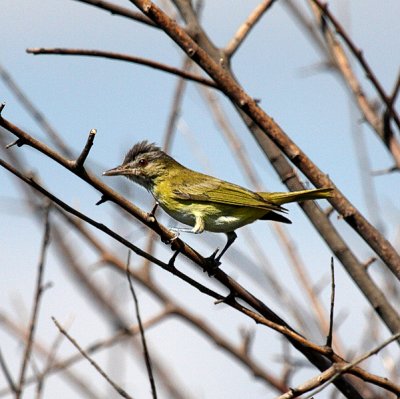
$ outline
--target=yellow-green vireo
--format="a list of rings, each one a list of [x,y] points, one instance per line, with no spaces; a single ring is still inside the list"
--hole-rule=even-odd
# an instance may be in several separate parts
[[[326,188],[288,192],[254,192],[237,185],[186,168],[164,152],[157,145],[143,141],[136,144],[130,149],[121,165],[102,173],[106,176],[114,176],[121,175],[126,177],[150,191],[157,202],[169,215],[180,222],[193,227],[191,228],[176,228],[172,230],[179,232],[184,231],[198,234],[207,231],[226,234],[228,239],[226,245],[216,258],[217,249],[210,258],[219,265],[222,256],[237,237],[235,230],[259,219],[287,223],[292,222],[281,214],[288,211],[280,205],[287,203],[327,198],[331,197],[332,188]]]

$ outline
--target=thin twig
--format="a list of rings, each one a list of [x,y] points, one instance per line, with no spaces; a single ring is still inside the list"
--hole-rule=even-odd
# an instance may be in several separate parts
[[[360,363],[373,355],[377,354],[381,350],[388,345],[394,341],[400,339],[400,332],[393,335],[375,348],[367,352],[354,360],[353,362],[342,365],[336,365],[335,370],[335,374],[324,383],[311,393],[303,399],[311,399],[317,394],[323,390],[328,386],[336,379],[343,374],[347,372]],[[397,392],[398,397],[400,392]],[[396,393],[395,391],[392,392]]]
[[[77,169],[82,169],[85,161],[89,153],[94,141],[95,136],[97,132],[97,130],[95,129],[91,129],[89,133],[87,141],[81,153],[77,159],[73,163],[73,167]]]
[[[115,390],[118,394],[124,398],[129,399],[133,399],[126,391],[113,381],[111,379],[102,369],[86,352],[77,342],[75,339],[70,336],[67,332],[59,323],[53,316],[52,319],[56,326],[59,330],[75,347],[79,351],[83,357],[89,361],[90,363],[98,372]]]
[[[57,48],[28,48],[26,52],[34,55],[49,54],[63,55],[82,56],[98,57],[123,61],[143,65],[175,75],[182,77],[188,80],[208,86],[217,89],[219,88],[212,80],[187,72],[181,70],[158,62],[138,57],[120,53],[98,50],[77,49]]]
[[[330,308],[329,327],[329,331],[327,336],[326,345],[327,347],[332,348],[333,331],[334,315],[335,293],[335,278],[334,261],[332,256],[331,261],[331,293]]]
[[[152,395],[154,399],[157,399],[157,393],[153,374],[150,355],[148,349],[143,326],[140,314],[138,299],[135,292],[133,285],[129,268],[130,262],[131,251],[128,251],[128,257],[126,267],[126,274],[129,284],[130,291],[132,295],[134,301],[136,313],[137,322],[139,327],[140,335],[143,347],[143,350],[145,361],[147,371],[151,387]]]
[[[232,57],[239,47],[244,41],[252,29],[261,18],[266,11],[272,6],[275,0],[263,0],[252,12],[248,17],[245,22],[241,25],[233,37],[224,50],[225,55],[228,59]]]
[[[40,256],[38,267],[38,272],[36,286],[33,309],[30,322],[28,335],[19,378],[17,386],[16,398],[20,398],[24,387],[26,370],[31,353],[39,310],[40,301],[44,288],[42,282],[43,282],[44,266],[46,258],[46,255],[50,237],[50,229],[49,214],[50,204],[45,209],[45,220],[44,225],[45,227]]]
[[[90,5],[108,11],[113,15],[117,15],[125,17],[145,24],[158,29],[160,28],[154,24],[150,19],[146,17],[141,13],[132,11],[132,10],[107,1],[101,0],[74,0],[83,3]]]

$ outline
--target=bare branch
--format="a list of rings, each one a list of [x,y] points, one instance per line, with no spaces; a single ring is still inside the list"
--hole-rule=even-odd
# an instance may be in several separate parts
[[[244,41],[250,32],[268,9],[272,6],[275,0],[262,0],[262,2],[255,8],[235,34],[224,50],[224,52],[227,58],[230,59],[238,49],[239,47]]]
[[[158,62],[125,54],[118,53],[99,50],[73,49],[58,48],[30,48],[25,51],[31,54],[37,55],[44,54],[53,54],[62,55],[83,56],[98,57],[112,59],[143,65],[175,75],[197,83],[198,83],[217,89],[219,88],[212,80],[187,72],[181,70]]]

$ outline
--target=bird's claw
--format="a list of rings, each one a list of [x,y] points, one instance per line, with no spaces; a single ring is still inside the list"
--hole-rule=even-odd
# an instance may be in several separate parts
[[[219,251],[219,248],[217,248],[209,257],[205,258],[205,259],[207,263],[207,267],[206,271],[209,276],[214,276],[221,263],[219,260],[220,258],[216,256]]]

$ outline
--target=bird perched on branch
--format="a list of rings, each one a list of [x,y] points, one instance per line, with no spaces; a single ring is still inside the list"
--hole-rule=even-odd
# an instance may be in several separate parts
[[[288,211],[280,205],[287,203],[327,198],[331,197],[332,188],[324,188],[291,192],[254,192],[240,186],[189,169],[179,163],[153,143],[143,141],[136,144],[128,151],[122,164],[103,173],[106,176],[124,176],[150,191],[159,205],[172,217],[182,223],[193,227],[191,228],[173,228],[177,232],[188,232],[198,234],[207,231],[226,234],[228,239],[224,248],[217,257],[218,249],[209,257],[216,265],[220,265],[220,259],[237,237],[235,230],[257,220],[269,220],[286,223],[292,222],[282,214]]]

